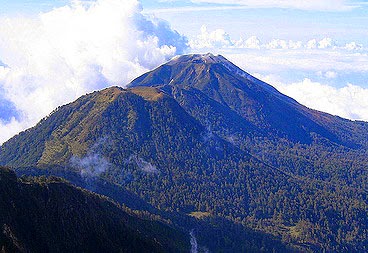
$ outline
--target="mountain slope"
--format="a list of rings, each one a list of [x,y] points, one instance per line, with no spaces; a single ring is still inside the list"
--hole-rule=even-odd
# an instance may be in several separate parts
[[[198,210],[212,209],[216,213],[225,209],[227,205],[240,206],[239,213],[246,212],[249,204],[243,205],[241,199],[233,201],[242,194],[248,199],[245,187],[241,181],[240,175],[251,174],[263,175],[268,185],[272,185],[272,176],[282,177],[284,182],[288,177],[270,167],[265,166],[228,142],[220,138],[185,112],[174,99],[155,88],[137,88],[126,90],[115,87],[89,94],[68,105],[61,107],[35,127],[14,137],[2,146],[1,162],[15,167],[38,166],[46,169],[55,165],[65,167],[86,177],[101,177],[110,182],[124,186],[127,190],[136,194],[158,209],[170,212],[179,211],[182,216]],[[281,243],[274,243],[260,234],[247,232],[243,238],[237,242],[231,240],[229,246],[220,246],[237,249],[244,243],[249,250],[252,248],[259,249],[265,244],[269,245],[270,252],[273,248],[287,250]],[[208,192],[208,186],[218,187],[222,179],[230,176],[238,184],[232,191],[232,197],[228,199],[226,190],[217,191],[216,196],[222,203],[214,203],[212,194],[204,194],[199,198],[203,203],[202,208],[199,204],[198,192]],[[40,152],[25,152],[16,148],[21,144],[24,150],[36,150]],[[44,143],[32,142],[33,139],[43,139]],[[260,169],[249,168],[254,166]],[[198,188],[192,192],[193,187]],[[252,238],[251,243],[247,237]]]
[[[211,99],[233,110],[260,130],[265,130],[269,133],[290,139],[297,142],[310,143],[313,139],[311,133],[317,134],[334,142],[341,144],[354,146],[367,145],[368,137],[364,135],[354,136],[354,134],[365,133],[368,129],[367,123],[350,122],[344,119],[306,108],[289,97],[285,96],[269,85],[251,76],[221,56],[215,56],[211,54],[205,55],[193,55],[181,56],[145,74],[131,82],[130,87],[145,86],[158,87],[169,92],[180,102],[184,92],[189,93],[199,91]],[[352,138],[346,139],[342,136],[345,131],[350,133]]]
[[[17,179],[13,171],[0,167],[0,194],[1,198],[0,205],[1,214],[0,219],[0,224],[2,231],[0,235],[0,247],[3,252],[186,252],[190,249],[189,236],[180,231],[175,230],[159,222],[139,219],[140,218],[128,214],[115,204],[103,197],[77,188],[60,179],[54,178],[41,178]]]

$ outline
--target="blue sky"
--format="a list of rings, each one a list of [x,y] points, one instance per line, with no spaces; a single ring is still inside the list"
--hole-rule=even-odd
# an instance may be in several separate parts
[[[1,8],[0,12],[2,15],[6,15],[23,14],[21,15],[30,14],[36,14],[41,11],[48,11],[52,9],[54,7],[59,7],[64,5],[68,3],[70,1],[64,0],[54,0],[50,1],[40,0],[14,0],[10,1],[6,0],[0,0],[0,4]]]
[[[368,33],[367,29],[368,19],[368,1],[345,1],[335,0],[336,3],[340,2],[341,10],[326,9],[324,5],[318,11],[318,6],[311,10],[300,8],[266,8],[273,5],[262,5],[262,9],[250,4],[246,5],[238,4],[220,4],[216,2],[247,2],[247,0],[241,1],[223,1],[219,0],[193,1],[169,0],[165,1],[141,0],[145,12],[169,21],[173,28],[188,36],[196,36],[202,24],[211,29],[222,28],[233,37],[238,37],[248,35],[256,35],[262,39],[268,40],[274,38],[280,38],[298,40],[307,40],[311,38],[317,38],[332,37],[340,42],[357,41],[364,44],[368,44]],[[46,12],[58,7],[64,6],[72,1],[66,0],[0,0],[0,15],[6,16],[23,15],[36,15],[40,12]],[[345,10],[345,5],[352,8]],[[274,2],[267,0],[263,2]]]
[[[354,120],[368,120],[368,6],[368,1],[350,0],[197,0],[190,1],[172,0],[104,0],[82,1],[56,0],[18,0],[8,1],[0,0],[0,143],[20,131],[33,125],[56,107],[71,101],[86,93],[112,85],[125,85],[133,78],[161,64],[177,54],[188,53],[208,53],[221,54],[248,72],[269,83],[306,106]]]
[[[287,8],[238,8],[242,5],[232,5],[235,9],[227,9],[226,5],[210,4],[200,4],[186,3],[181,1],[154,3],[154,1],[142,1],[143,6],[147,5],[146,11],[150,11],[167,20],[176,28],[189,35],[194,35],[197,30],[198,24],[205,24],[210,28],[224,28],[227,32],[233,36],[240,36],[246,34],[257,35],[265,39],[284,37],[288,39],[308,39],[313,36],[318,37],[333,36],[337,39],[343,41],[351,39],[360,39],[363,43],[368,43],[367,31],[366,27],[368,19],[368,6],[362,4],[351,10],[347,11],[334,11],[306,10]],[[180,11],[185,9],[190,6],[191,11]],[[217,7],[220,9],[211,10],[212,7]],[[208,11],[203,11],[208,7]],[[346,33],[350,33],[347,38]]]

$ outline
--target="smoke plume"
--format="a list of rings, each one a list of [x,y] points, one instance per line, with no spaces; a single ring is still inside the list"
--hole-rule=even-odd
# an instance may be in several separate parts
[[[191,249],[191,253],[198,253],[198,245],[197,240],[195,236],[194,230],[191,230],[190,233],[190,237]]]
[[[155,166],[136,155],[131,155],[127,161],[126,162],[126,163],[135,165],[142,171],[149,174],[154,174],[159,173],[159,171],[156,166]]]

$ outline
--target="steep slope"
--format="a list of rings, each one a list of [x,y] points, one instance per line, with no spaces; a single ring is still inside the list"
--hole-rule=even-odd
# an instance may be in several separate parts
[[[189,242],[189,236],[180,231],[175,230],[162,223],[155,221],[144,220],[128,213],[109,200],[101,196],[79,189],[60,179],[54,178],[40,178],[18,179],[12,171],[0,167],[0,224],[1,228],[0,239],[0,249],[4,252],[188,252],[190,247]]]

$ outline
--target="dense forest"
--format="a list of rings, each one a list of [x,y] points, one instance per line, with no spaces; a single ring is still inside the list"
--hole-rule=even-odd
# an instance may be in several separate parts
[[[363,252],[368,250],[368,203],[367,199],[368,175],[367,171],[368,123],[351,121],[306,108],[241,70],[221,56],[205,55],[181,56],[134,80],[127,89],[113,87],[83,96],[74,102],[59,108],[32,128],[12,138],[1,147],[0,164],[14,167],[19,175],[56,175],[66,178],[77,185],[108,196],[138,214],[152,216],[164,220],[179,229],[196,236],[200,250],[214,252],[304,251],[321,252]]]

